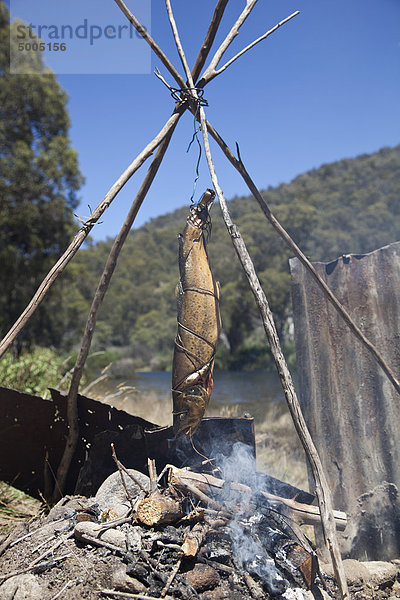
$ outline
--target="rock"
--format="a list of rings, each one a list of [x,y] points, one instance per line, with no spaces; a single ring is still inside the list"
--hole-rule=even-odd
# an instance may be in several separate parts
[[[202,564],[196,564],[194,568],[186,573],[185,576],[186,581],[198,592],[204,592],[210,590],[214,588],[218,585],[220,581],[220,577],[217,571],[208,565]]]
[[[127,524],[121,527],[121,530],[125,533],[126,537],[126,541],[129,551],[136,553],[141,551],[142,547],[142,534],[139,528],[133,527]]]
[[[396,579],[397,575],[399,571],[399,567],[394,564],[388,562],[380,561],[368,561],[362,563],[368,571],[370,576],[370,582],[374,587],[378,587],[383,588],[393,585]]]
[[[98,490],[95,497],[95,501],[98,505],[101,512],[106,512],[112,509],[114,513],[121,517],[126,516],[131,507],[124,488],[121,481],[121,476],[118,470],[107,478],[102,484]],[[138,484],[134,482],[131,478],[124,474],[125,483],[129,493],[133,499],[137,498],[142,490]],[[133,469],[128,469],[128,471],[143,487],[149,488],[149,478],[142,473]]]
[[[371,586],[383,588],[393,585],[396,579],[399,570],[398,566],[390,562],[378,561],[365,561],[361,562],[354,559],[344,559],[343,564],[348,585],[358,587],[368,584]],[[322,570],[328,577],[334,577],[333,572],[333,567],[329,564],[325,564],[320,566]]]
[[[74,531],[75,538],[85,543],[94,543],[93,539],[98,539],[126,550],[126,537],[125,533],[119,529],[110,529],[102,530],[102,524],[86,521],[76,523]]]
[[[31,574],[23,574],[21,575],[15,576],[5,581],[0,587],[0,596],[1,600],[42,600],[43,596],[43,591],[36,577]]]
[[[99,537],[102,541],[106,542],[115,546],[117,546],[123,550],[126,550],[126,537],[125,533],[119,529],[108,529],[103,532]]]
[[[344,554],[363,561],[388,561],[398,557],[400,550],[400,491],[394,483],[383,482],[356,499],[348,509],[348,524],[345,531],[341,535],[341,549]]]
[[[306,590],[304,590],[301,588],[292,588],[288,587],[282,595],[282,597],[286,600],[310,600],[314,597],[313,596],[308,594]]]
[[[112,581],[112,587],[119,591],[123,592],[127,592],[135,594],[144,594],[147,589],[145,585],[136,579],[131,577],[127,575],[124,567],[121,568],[113,572]]]
[[[65,496],[51,509],[46,519],[48,521],[53,521],[62,518],[68,519],[74,517],[77,511],[88,508],[92,502],[87,498],[83,496]]]
[[[362,586],[369,582],[370,577],[370,573],[363,563],[357,560],[353,559],[343,559],[343,565],[348,585],[351,586]],[[334,578],[333,568],[331,564],[321,564],[321,570],[329,577]]]
[[[141,536],[139,531],[132,527],[126,528],[122,527],[106,529],[103,529],[101,524],[88,521],[83,521],[76,524],[74,531],[75,538],[85,543],[95,543],[90,538],[98,539],[105,542],[121,548],[123,550],[129,550],[133,552],[138,552],[141,548]]]

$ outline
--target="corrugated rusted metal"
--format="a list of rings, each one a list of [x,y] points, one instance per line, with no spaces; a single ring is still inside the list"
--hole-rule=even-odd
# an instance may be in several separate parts
[[[350,513],[350,521],[343,543],[344,550],[353,557],[377,559],[398,557],[400,551],[400,506],[398,496],[400,484],[400,397],[376,363],[351,332],[298,259],[291,259],[291,268],[299,395],[303,411],[326,471],[336,507]],[[365,255],[347,255],[329,263],[313,263],[316,269],[364,333],[377,348],[396,375],[400,375],[400,243],[395,243]]]

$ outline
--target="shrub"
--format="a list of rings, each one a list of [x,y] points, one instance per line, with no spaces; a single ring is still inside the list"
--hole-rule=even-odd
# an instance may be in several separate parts
[[[0,385],[20,391],[45,397],[48,393],[48,387],[57,387],[65,371],[65,365],[63,359],[53,349],[37,347],[30,352],[25,352],[16,359],[10,351],[4,356],[0,362]]]

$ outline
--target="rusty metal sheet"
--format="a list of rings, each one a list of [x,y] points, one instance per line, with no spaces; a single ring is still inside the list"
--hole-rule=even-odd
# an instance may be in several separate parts
[[[52,400],[47,400],[0,386],[0,479],[9,483],[35,497],[39,498],[41,494],[48,498],[54,483],[54,475],[64,450],[67,432],[66,417],[66,394],[55,390],[51,390]],[[79,473],[95,437],[103,431],[118,433],[129,427],[135,429],[135,442],[131,449],[132,454],[143,460],[144,444],[143,430],[158,427],[145,420],[83,396],[78,396],[78,411],[80,427],[80,437],[67,482],[66,494],[74,492]]]
[[[350,513],[350,525],[344,535],[343,547],[349,555],[360,558],[387,559],[397,557],[400,551],[400,506],[398,495],[400,484],[400,398],[382,371],[345,324],[297,258],[290,261],[297,360],[297,375],[300,400],[305,417],[325,468],[333,495],[334,506]],[[395,243],[365,255],[347,255],[329,263],[314,263],[314,267],[335,294],[364,333],[377,348],[394,372],[400,377],[400,243]],[[391,525],[388,530],[387,521],[389,513]]]
[[[115,464],[112,458],[110,444],[114,443],[118,457],[125,466],[147,473],[147,459],[154,457],[159,473],[166,463],[196,465],[217,448],[221,454],[229,455],[233,444],[239,441],[248,446],[255,456],[254,422],[252,418],[208,418],[203,420],[191,443],[183,438],[178,442],[174,437],[172,427],[160,427],[144,419],[78,394],[78,410],[80,433],[78,445],[67,479],[66,493],[79,493],[89,496],[95,493],[100,485],[108,475],[115,471]],[[51,389],[51,400],[0,387],[0,479],[9,483],[35,497],[50,497],[54,484],[54,475],[64,450],[67,431],[66,393]]]
[[[180,466],[192,466],[201,471],[205,457],[230,456],[234,445],[241,442],[255,458],[254,420],[250,417],[223,418],[217,417],[208,417],[202,420],[191,441],[183,436],[175,438],[172,427],[161,427],[95,400],[78,395],[78,407],[80,434],[78,447],[72,463],[67,482],[66,493],[76,493],[88,496],[94,495],[101,484],[116,468],[111,454],[110,445],[114,443],[118,457],[125,466],[147,473],[147,458],[154,458],[159,473],[168,462]],[[51,389],[51,400],[0,387],[0,479],[36,497],[50,498],[54,483],[53,476],[63,453],[67,431],[66,420],[66,393]],[[314,496],[264,473],[256,472],[257,488],[266,490],[288,498],[295,498],[300,502],[312,503]]]

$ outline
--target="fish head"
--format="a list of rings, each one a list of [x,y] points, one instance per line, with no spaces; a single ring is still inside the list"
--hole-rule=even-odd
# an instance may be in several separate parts
[[[201,385],[195,384],[182,391],[178,392],[179,396],[175,405],[180,409],[174,412],[173,427],[175,435],[182,433],[189,437],[194,433],[201,421],[207,409],[210,397],[210,395],[206,388]]]

